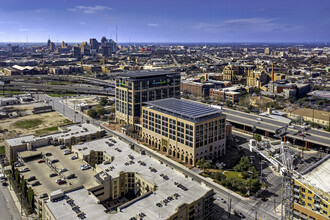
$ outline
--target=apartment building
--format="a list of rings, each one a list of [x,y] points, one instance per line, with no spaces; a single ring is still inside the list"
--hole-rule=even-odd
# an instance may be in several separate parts
[[[141,108],[143,102],[157,100],[172,97],[180,98],[180,74],[172,72],[164,71],[133,71],[121,75],[116,78],[115,92],[116,112],[116,119],[119,123],[133,125],[136,123],[140,124]]]
[[[231,103],[235,103],[239,101],[239,98],[241,94],[240,92],[231,90],[229,89],[211,89],[210,92],[210,98],[215,99],[215,100],[219,98],[223,101],[230,101]]]
[[[181,91],[184,93],[186,93],[194,95],[200,97],[208,97],[210,92],[210,89],[215,87],[215,84],[213,83],[205,83],[189,81],[182,81],[181,84]]]
[[[302,119],[302,120],[311,122],[316,123],[325,127],[329,127],[330,125],[330,113],[326,111],[322,111],[313,109],[305,108],[300,108],[298,109],[291,111],[293,112],[288,113],[288,118],[295,120],[297,120]]]
[[[202,158],[211,158],[224,155],[226,150],[226,146],[225,123],[226,119],[225,115],[221,113],[221,110],[201,104],[189,101],[172,98],[159,100],[148,102],[142,108],[142,138],[144,142],[151,145],[173,157],[191,165],[195,165],[198,160]]]
[[[298,219],[325,220],[330,218],[330,196],[329,192],[330,184],[329,186],[330,181],[328,171],[330,168],[330,160],[328,156],[321,161],[315,165],[311,167],[307,171],[303,173],[302,177],[294,180],[293,194],[294,202],[294,208],[293,212],[294,216],[294,219]]]

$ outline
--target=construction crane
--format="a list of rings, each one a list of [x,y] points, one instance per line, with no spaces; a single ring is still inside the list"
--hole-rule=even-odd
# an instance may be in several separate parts
[[[293,169],[292,162],[293,164],[292,152],[290,148],[287,144],[282,141],[282,137],[286,134],[287,128],[289,126],[285,126],[281,128],[280,128],[275,131],[275,136],[280,138],[281,140],[280,157],[281,155],[282,167],[280,171],[280,172],[283,178],[282,179],[282,193],[281,206],[282,204],[281,211],[281,220],[289,220],[293,219],[293,209],[294,205],[293,196]]]

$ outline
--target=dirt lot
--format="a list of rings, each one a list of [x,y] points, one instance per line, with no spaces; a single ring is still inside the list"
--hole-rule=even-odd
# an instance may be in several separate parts
[[[46,113],[38,114],[8,119],[0,120],[0,131],[2,135],[0,137],[0,146],[3,145],[3,141],[7,138],[12,138],[17,136],[21,136],[31,134],[37,135],[42,135],[54,132],[56,131],[58,126],[66,125],[72,123],[71,121],[56,112],[50,112]]]

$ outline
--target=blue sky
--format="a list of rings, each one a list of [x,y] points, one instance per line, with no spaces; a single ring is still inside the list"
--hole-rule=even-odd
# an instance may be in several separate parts
[[[59,41],[74,42],[88,41],[91,36],[99,40],[104,36],[115,38],[116,24],[118,28],[118,42],[125,42],[254,42],[330,42],[330,0],[278,0],[274,1],[266,0],[138,0],[28,0],[0,0],[0,42],[30,42],[45,42],[49,38],[55,42]]]

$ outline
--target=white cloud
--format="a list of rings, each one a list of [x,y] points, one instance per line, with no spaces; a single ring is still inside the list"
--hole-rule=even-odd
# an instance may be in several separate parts
[[[147,25],[150,27],[156,27],[160,25],[156,23],[155,23],[148,23]]]
[[[275,31],[283,30],[287,29],[285,24],[283,25],[279,24],[275,21],[279,19],[273,18],[268,18],[257,17],[253,18],[249,18],[237,19],[226,20],[222,22],[217,24],[211,23],[199,23],[195,26],[197,29],[201,29],[210,32],[214,32],[225,31],[229,32],[250,31],[264,32]]]
[[[85,25],[87,23],[83,22],[80,22],[81,25]]]
[[[78,5],[80,6],[76,6],[73,8],[69,8],[66,10],[73,11],[82,12],[86,14],[91,14],[102,11],[111,10],[113,10],[109,7],[97,5],[95,6],[84,6]]]

